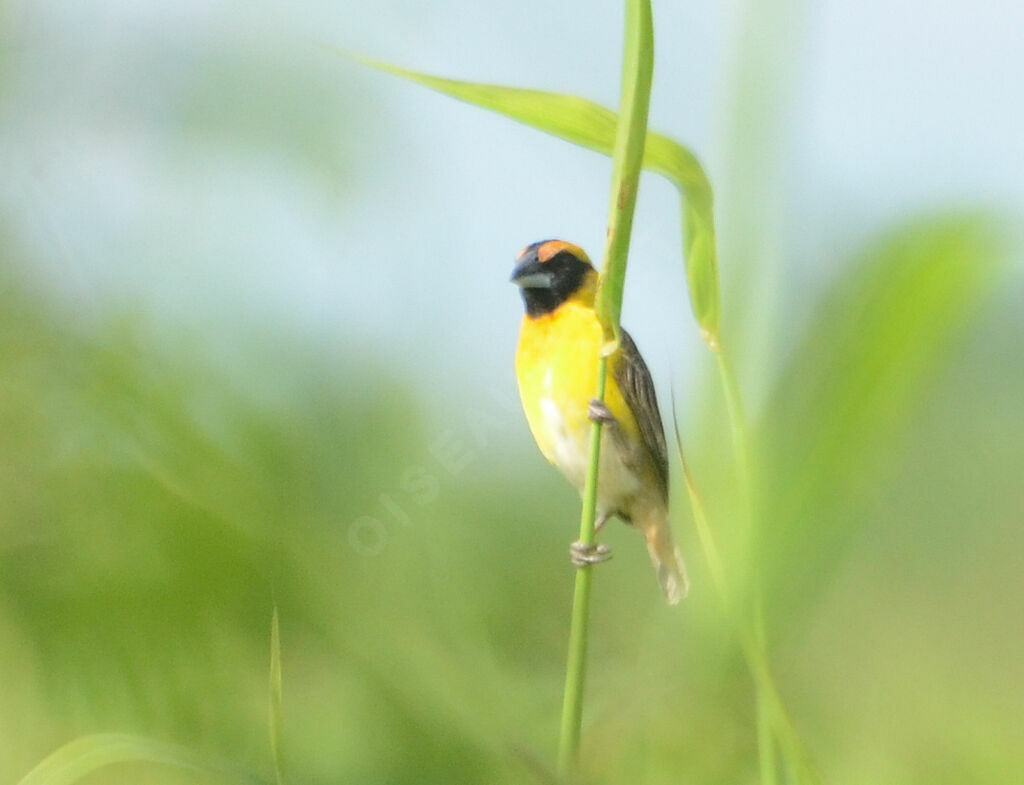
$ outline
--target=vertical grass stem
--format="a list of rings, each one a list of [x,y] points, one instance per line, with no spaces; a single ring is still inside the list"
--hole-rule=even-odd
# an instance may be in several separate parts
[[[607,239],[595,310],[604,330],[605,344],[597,361],[596,400],[604,401],[608,356],[617,345],[620,333],[619,324],[632,223],[647,131],[647,119],[653,70],[653,25],[649,0],[626,0],[622,90],[613,155],[613,168]],[[578,760],[582,719],[582,704],[585,675],[592,568],[582,565],[576,573],[558,757],[558,772],[564,778],[572,774]],[[593,542],[600,452],[601,424],[596,422],[592,425],[587,478],[584,489],[579,538],[585,545]]]
[[[576,570],[567,667],[560,732],[560,740],[558,758],[558,771],[564,776],[568,775],[576,765],[580,739],[588,637],[589,605],[592,577],[592,566],[584,566]],[[593,543],[596,512],[596,484],[600,453],[601,422],[594,422],[592,426],[589,453],[592,467],[596,469],[589,473],[583,499],[579,539],[583,544]],[[598,381],[594,396],[600,400],[604,400],[607,358],[601,357],[599,361]]]

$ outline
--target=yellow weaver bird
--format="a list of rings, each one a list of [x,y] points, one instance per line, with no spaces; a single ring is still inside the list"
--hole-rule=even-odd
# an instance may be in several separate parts
[[[516,357],[516,371],[522,404],[533,435],[542,453],[582,493],[586,479],[592,420],[601,420],[603,426],[597,489],[597,530],[614,515],[643,532],[661,589],[669,603],[676,604],[689,590],[685,567],[673,539],[668,518],[668,466],[665,437],[650,374],[631,337],[623,330],[620,346],[609,358],[605,402],[592,398],[597,382],[597,359],[605,338],[593,305],[599,276],[582,249],[565,241],[549,240],[528,245],[519,255],[510,281],[520,287],[525,307]],[[605,544],[586,546],[577,540],[570,548],[571,559],[578,566],[600,562],[611,556]]]

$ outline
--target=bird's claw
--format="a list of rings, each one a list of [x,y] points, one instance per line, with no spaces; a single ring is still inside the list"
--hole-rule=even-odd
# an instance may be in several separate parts
[[[580,567],[596,564],[606,561],[612,557],[611,549],[606,544],[586,544],[581,541],[577,540],[570,545],[570,559],[575,566]]]
[[[612,424],[616,422],[616,419],[606,404],[596,398],[591,398],[588,404],[588,416],[591,421],[606,424]]]

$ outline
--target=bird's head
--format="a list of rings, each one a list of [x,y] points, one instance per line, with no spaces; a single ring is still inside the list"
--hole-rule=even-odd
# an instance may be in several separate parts
[[[510,281],[520,287],[527,315],[535,318],[552,312],[570,299],[583,300],[592,305],[597,279],[597,274],[585,252],[577,246],[560,240],[546,240],[531,244],[520,252]]]

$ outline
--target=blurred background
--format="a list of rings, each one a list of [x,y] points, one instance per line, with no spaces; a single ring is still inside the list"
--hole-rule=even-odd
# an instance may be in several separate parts
[[[117,730],[175,742],[272,777],[267,718],[271,612],[281,613],[284,776],[293,783],[533,782],[555,755],[572,579],[565,548],[575,535],[579,499],[537,452],[519,410],[511,364],[522,306],[507,278],[517,250],[533,240],[561,236],[601,253],[610,169],[608,159],[352,64],[335,47],[442,75],[570,92],[617,105],[622,18],[619,4],[516,2],[247,3],[9,0],[0,10],[0,783],[14,783],[57,747],[87,733]],[[716,187],[726,327],[757,449],[760,563],[773,665],[795,722],[827,783],[1024,783],[1024,271],[1019,242],[1024,200],[1024,61],[1019,3],[781,2],[655,3],[656,65],[650,124],[696,150]],[[583,748],[585,776],[595,782],[755,783],[754,692],[709,581],[684,498],[674,524],[692,570],[693,595],[677,609],[664,607],[637,534],[615,523],[606,536],[617,557],[596,576]],[[677,195],[667,183],[648,176],[639,200],[623,319],[649,360],[667,417],[674,392],[689,458],[723,542],[728,543],[735,484],[729,469],[729,433],[711,363],[690,317],[682,267]],[[216,781],[134,763],[93,774],[88,783]]]

